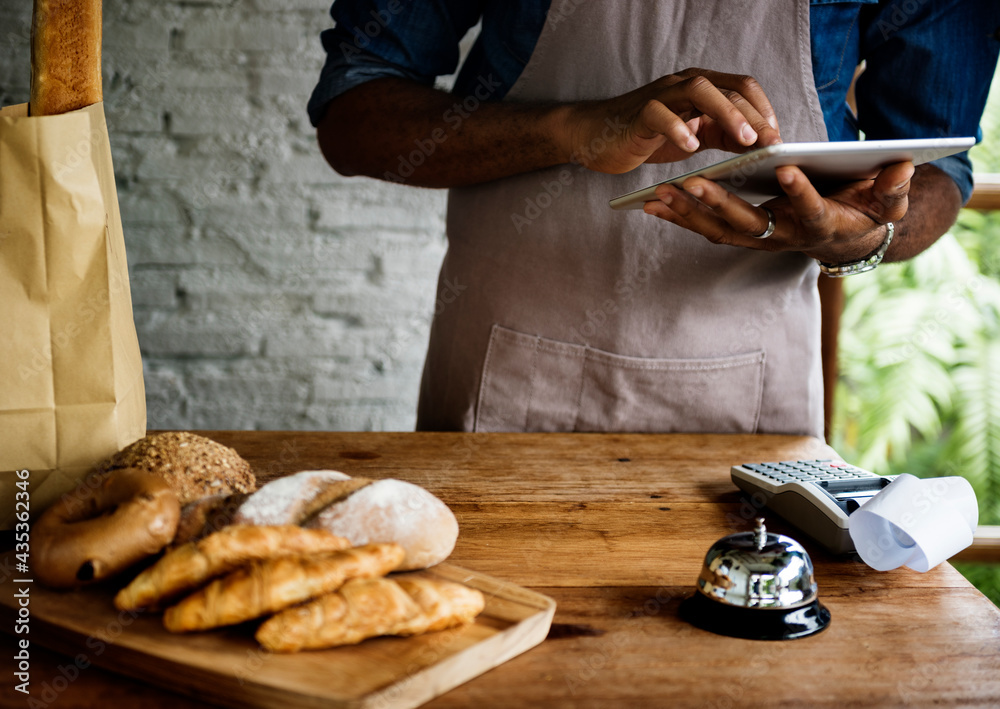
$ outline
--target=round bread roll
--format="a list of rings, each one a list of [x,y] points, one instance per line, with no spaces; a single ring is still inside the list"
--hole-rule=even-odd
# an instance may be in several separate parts
[[[131,468],[143,470],[163,478],[176,493],[182,505],[210,495],[254,492],[256,481],[248,463],[234,450],[202,436],[186,432],[167,432],[147,436],[133,443],[95,467],[93,474],[102,475],[113,470]]]
[[[439,563],[447,558],[454,548],[458,535],[458,523],[453,513],[442,501],[426,490],[411,483],[395,479],[384,479],[374,481],[322,510],[306,523],[306,527],[323,529],[347,538],[355,545],[383,542],[396,542],[404,548],[406,555],[398,570],[422,569]]]

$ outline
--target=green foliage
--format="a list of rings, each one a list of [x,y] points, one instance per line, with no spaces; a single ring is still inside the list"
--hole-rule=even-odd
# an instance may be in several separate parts
[[[994,604],[1000,606],[1000,565],[994,564],[962,563],[954,563],[956,569],[991,600]]]
[[[954,234],[948,234],[919,258],[902,264],[890,265],[846,282],[847,300],[841,322],[840,377],[836,399],[833,446],[850,461],[882,473],[908,472],[928,476],[962,474],[972,482],[980,499],[983,522],[1000,518],[1000,283],[985,275]]]
[[[968,479],[975,489],[980,505],[980,524],[1000,524],[1000,212],[987,213],[963,210],[951,232],[920,256],[904,264],[891,264],[845,282],[846,305],[841,322],[839,359],[840,373],[836,395],[832,446],[848,460],[886,475],[907,472],[924,477],[960,474]],[[982,123],[984,141],[970,152],[976,173],[1000,173],[1000,80],[996,79]],[[1000,603],[1000,565],[963,565],[957,568],[996,603]]]

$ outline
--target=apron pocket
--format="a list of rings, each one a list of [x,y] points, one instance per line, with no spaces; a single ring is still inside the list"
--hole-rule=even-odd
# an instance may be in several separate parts
[[[532,431],[563,432],[578,431],[755,433],[760,413],[765,357],[763,350],[708,359],[657,359],[626,356],[522,333],[494,324],[483,369],[474,431]]]

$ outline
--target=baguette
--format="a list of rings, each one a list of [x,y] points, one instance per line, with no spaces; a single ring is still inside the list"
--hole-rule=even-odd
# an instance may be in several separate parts
[[[102,101],[101,49],[102,41],[102,0],[34,0],[32,25],[31,60],[30,114],[34,116],[57,115],[88,106]]]
[[[321,530],[306,530],[295,526],[275,527],[231,526],[196,542],[191,542],[172,549],[151,567],[145,570],[115,596],[114,603],[119,610],[151,609],[201,585],[213,578],[228,573],[249,562],[305,553],[325,553],[346,549],[351,544],[345,539]]]
[[[318,649],[358,643],[367,638],[385,635],[407,636],[443,629],[470,622],[484,609],[485,601],[480,591],[456,583],[415,578],[367,578],[349,580],[338,592],[328,594],[308,603],[281,612],[264,622],[257,631],[256,638],[265,649],[275,652],[293,652],[303,649]]]
[[[322,594],[338,590],[347,580],[354,578],[383,576],[397,567],[404,557],[403,549],[397,544],[373,544],[345,550],[318,557],[297,556],[254,562],[216,580],[167,609],[164,615],[164,627],[173,632],[195,631],[235,624],[275,612]]]

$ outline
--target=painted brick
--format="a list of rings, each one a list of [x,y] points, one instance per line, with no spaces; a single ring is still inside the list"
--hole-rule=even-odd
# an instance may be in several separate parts
[[[171,133],[178,136],[235,133],[250,133],[260,128],[260,117],[248,97],[235,94],[229,95],[219,92],[198,92],[203,95],[192,95],[197,92],[185,91],[178,93],[178,98],[170,109],[171,121]]]
[[[182,377],[169,366],[160,365],[148,357],[144,357],[144,381],[146,392],[147,420],[149,428],[184,428],[186,402],[191,399],[184,386]]]
[[[209,147],[193,150],[164,136],[145,144],[136,173],[138,178],[151,181],[158,180],[193,181],[200,184],[211,184],[220,183],[228,179],[250,179],[253,175],[253,168],[244,156],[212,152]]]
[[[244,327],[267,329],[307,309],[308,295],[300,291],[301,280],[288,273],[283,281],[273,278],[248,278],[243,268],[231,268],[225,271],[213,269],[185,269],[179,276],[178,287],[183,294],[185,306],[197,311],[227,312]]]
[[[129,225],[125,230],[126,251],[131,268],[143,265],[163,265],[184,266],[226,264],[239,263],[245,256],[237,244],[217,235],[196,240],[184,235],[183,231],[174,226],[166,225],[145,226]]]
[[[306,10],[313,11],[308,14],[309,17],[322,17],[326,18],[330,8],[331,3],[326,0],[285,0],[281,3],[281,7],[284,11],[301,10]],[[255,9],[263,13],[275,12],[275,4],[273,0],[252,0],[252,4]]]
[[[119,110],[111,110],[111,101],[105,101],[105,107],[109,133],[119,135],[130,133],[154,133],[162,130],[162,113],[154,109],[137,105],[128,105]]]
[[[341,178],[337,176],[321,155],[318,147],[308,153],[291,155],[273,162],[268,165],[263,177],[266,182],[282,183],[298,183],[329,184],[338,182]]]
[[[433,304],[436,274],[429,274],[425,281],[406,288],[395,287],[387,288],[377,286],[367,281],[348,284],[338,284],[339,289],[327,288],[317,289],[312,295],[312,310],[318,314],[346,316],[350,314],[359,314],[360,321],[366,325],[383,322],[385,314],[422,322],[423,327],[428,327]]]
[[[309,223],[309,205],[305,200],[295,195],[282,196],[258,192],[251,197],[223,194],[218,196],[205,206],[191,214],[192,223],[199,226],[223,228],[227,227],[268,228],[279,234],[290,227],[307,228]]]
[[[316,66],[315,71],[305,71],[301,69],[263,69],[253,72],[252,77],[257,93],[264,95],[283,95],[290,94],[296,96],[299,110],[305,117],[305,104],[317,82],[319,75],[319,66]]]
[[[230,402],[244,405],[250,403],[255,406],[268,406],[277,408],[282,405],[303,406],[308,400],[311,389],[309,382],[290,378],[276,378],[265,376],[256,376],[217,370],[198,373],[185,378],[189,388],[198,391],[207,401]]]
[[[368,374],[346,379],[338,378],[318,377],[314,383],[314,397],[316,402],[342,402],[346,403],[357,402],[391,401],[397,398],[401,392],[412,386],[415,378],[419,378],[420,372],[419,365],[415,370],[412,366],[388,373],[379,373],[370,368]]]
[[[232,67],[218,68],[207,68],[199,66],[188,66],[178,68],[169,74],[165,82],[166,87],[188,91],[192,90],[219,91],[231,91],[238,90],[244,94],[249,90],[250,78],[244,71]]]
[[[0,42],[4,46],[23,51],[30,45],[32,8],[32,3],[15,2],[7,2],[0,6]]]
[[[337,176],[321,156],[304,108],[324,62],[318,34],[330,25],[328,0],[167,0],[104,0],[104,91],[131,277],[135,321],[143,353],[149,428],[207,429],[406,430],[413,427],[420,375],[435,298],[437,271],[444,252],[444,191],[413,189],[362,178]],[[31,3],[0,2],[0,103],[27,101]],[[294,459],[276,463],[294,471]]]
[[[259,18],[241,18],[231,13],[224,17],[207,18],[203,21],[191,23],[183,29],[181,35],[183,48],[187,50],[213,50],[236,49],[247,51],[288,50],[303,47],[305,38],[299,28],[281,25],[275,19]]]
[[[348,335],[348,325],[342,320],[299,319],[285,321],[282,326],[273,327],[266,340],[264,352],[267,357],[327,357],[347,351],[354,350],[354,354],[361,352],[357,347],[358,339]],[[355,342],[355,347],[344,347],[346,342]]]
[[[183,214],[175,201],[164,197],[163,193],[144,190],[140,192],[119,190],[119,206],[124,227],[128,228],[137,225],[175,225],[184,223]]]
[[[176,308],[178,304],[177,291],[177,276],[175,272],[156,270],[145,270],[134,269],[130,275],[130,288],[132,297],[133,309],[143,308],[170,309]]]
[[[26,58],[24,52],[11,50],[5,47],[0,53],[0,88],[5,90],[18,89],[27,89],[30,84],[30,65]]]
[[[443,233],[446,194],[443,190],[423,190],[394,185],[366,178],[355,178],[356,182],[338,191],[332,200],[317,205],[318,215],[316,226],[320,229],[333,229],[345,226],[358,229],[386,228],[405,230],[431,230]]]
[[[166,52],[169,48],[170,36],[172,28],[169,24],[158,18],[151,18],[135,24],[130,24],[123,22],[115,22],[113,28],[105,27],[102,39],[103,45],[102,52],[113,56],[118,49],[138,48],[146,52]],[[105,26],[109,18],[105,17]]]
[[[6,87],[0,84],[0,106],[17,105],[29,102],[29,91],[28,87]]]
[[[152,323],[139,331],[139,340],[142,351],[151,355],[195,356],[214,357],[252,355],[259,352],[262,336],[250,329],[241,327],[231,316],[194,317],[180,314],[157,319]]]
[[[390,404],[356,403],[334,406],[315,404],[309,406],[306,413],[310,424],[303,427],[318,430],[403,431],[413,429],[415,422],[415,396],[413,401],[395,401]]]

